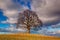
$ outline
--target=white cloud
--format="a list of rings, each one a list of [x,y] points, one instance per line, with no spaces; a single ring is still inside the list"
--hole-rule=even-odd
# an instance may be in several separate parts
[[[6,10],[5,12],[4,10],[4,15],[8,17],[8,18],[12,17],[17,16],[18,11],[16,10]]]
[[[1,21],[1,23],[8,23],[5,21]]]
[[[32,6],[32,10],[36,11],[39,17],[45,25],[46,23],[49,24],[53,24],[55,21],[55,23],[59,21],[60,19],[60,12],[59,14],[60,10],[60,0],[33,0]]]
[[[8,32],[6,33],[11,32],[9,33],[14,32],[12,33],[16,32],[14,33],[21,32],[27,32],[27,29],[20,28],[16,29],[15,26],[11,25],[9,26],[11,27],[5,28],[0,28],[1,31],[0,32]]]
[[[41,30],[37,30],[39,31],[35,32],[43,35],[54,36],[59,36],[60,38],[60,30],[54,30],[45,29]]]
[[[6,22],[11,23],[16,23],[17,21],[18,13],[19,13],[25,9],[27,9],[27,5],[26,7],[21,6],[19,3],[13,3],[12,0],[0,0],[0,9],[2,9],[4,14],[4,16],[8,17],[8,19],[7,20],[2,22],[3,23],[8,23]]]
[[[60,30],[57,30],[53,31],[48,31],[47,34],[49,33],[50,34],[54,34],[52,35],[56,34],[60,34]]]
[[[55,32],[60,34],[60,30],[57,31]]]
[[[60,28],[60,23],[53,25],[50,26],[53,28]]]
[[[13,18],[10,18],[5,21],[1,21],[1,23],[8,23],[13,24],[17,23],[17,19]]]
[[[52,24],[58,22],[60,19],[60,13],[56,13],[56,11],[60,11],[60,0],[32,0],[32,5],[31,6],[32,10],[36,11],[37,14],[44,24]],[[17,16],[19,12],[25,9],[29,9],[28,8],[27,6],[24,7],[22,6],[18,3],[13,3],[12,0],[0,0],[0,8],[3,9],[4,15],[8,17],[8,19],[6,20],[8,20],[12,23],[13,23],[16,22]],[[10,20],[11,18],[15,20],[13,21],[15,22],[12,22],[13,20]]]

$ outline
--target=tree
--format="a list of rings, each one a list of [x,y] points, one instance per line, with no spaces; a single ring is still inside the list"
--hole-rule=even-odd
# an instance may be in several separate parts
[[[31,27],[39,27],[37,26],[41,27],[42,26],[42,22],[38,17],[36,13],[36,12],[30,10],[26,10],[21,13],[19,13],[17,26],[16,28],[22,27],[23,28],[27,28],[28,29],[28,33],[30,33],[30,32]]]

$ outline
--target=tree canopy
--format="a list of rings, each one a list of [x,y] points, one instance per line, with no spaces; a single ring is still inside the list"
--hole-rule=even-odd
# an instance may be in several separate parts
[[[31,26],[32,27],[41,27],[42,25],[42,21],[39,19],[37,14],[36,13],[36,12],[30,10],[26,10],[21,13],[19,13],[18,18],[17,27],[15,28],[21,28],[19,27],[26,28],[28,29],[28,33],[30,33]]]

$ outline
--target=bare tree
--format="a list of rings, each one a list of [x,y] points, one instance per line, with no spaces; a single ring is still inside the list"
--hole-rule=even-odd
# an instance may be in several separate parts
[[[41,21],[38,17],[36,13],[36,12],[30,10],[26,10],[21,13],[19,13],[17,26],[16,28],[23,27],[23,28],[27,28],[28,29],[28,33],[30,33],[30,31],[31,27],[35,27],[40,26],[41,27],[42,26],[42,22]]]

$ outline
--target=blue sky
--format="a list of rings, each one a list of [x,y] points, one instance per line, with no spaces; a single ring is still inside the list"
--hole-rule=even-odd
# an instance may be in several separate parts
[[[26,9],[32,10],[36,12],[39,18],[42,20],[43,24],[44,27],[42,27],[43,29],[38,31],[37,31],[37,33],[44,33],[45,30],[47,30],[47,32],[46,33],[48,34],[49,33],[53,34],[53,33],[60,34],[60,7],[59,7],[60,2],[58,1],[57,2],[54,0],[53,1],[49,1],[49,0],[46,1],[46,0],[44,0],[42,1],[42,0],[8,0],[8,1],[6,0],[6,1],[3,0],[3,1],[2,0],[0,1],[0,28],[9,28],[12,24],[14,27],[15,25],[13,25],[14,23],[16,23],[16,20],[17,20],[17,15],[18,15],[18,13],[20,13],[22,11]],[[44,29],[45,27],[46,29]],[[56,3],[55,3],[56,2]],[[58,4],[58,5],[57,4]],[[56,5],[57,5],[57,6]]]
[[[7,17],[3,15],[3,12],[0,8],[0,21],[3,21],[7,19]]]
[[[5,28],[5,27],[9,27],[9,24],[7,23],[1,23],[1,21],[5,21],[9,18],[3,15],[3,11],[4,10],[0,9],[0,27]],[[31,8],[31,0],[28,0],[26,4],[24,0],[12,0],[13,3],[18,3],[22,6],[27,6],[30,11]]]
[[[17,3],[17,2],[23,6],[27,6],[30,10],[31,8],[31,3],[32,1],[31,0],[27,0],[26,2],[23,0],[13,0],[13,2]]]
[[[8,26],[8,24],[5,24],[1,23],[1,21],[3,21],[7,20],[7,17],[3,15],[3,11],[0,9],[0,29],[1,27],[4,28]]]

